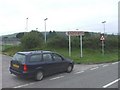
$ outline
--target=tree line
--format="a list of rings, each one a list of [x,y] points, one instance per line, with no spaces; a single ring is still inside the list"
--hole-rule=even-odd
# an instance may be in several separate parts
[[[20,39],[22,48],[25,50],[29,50],[33,48],[40,47],[38,48],[44,47],[59,48],[68,48],[68,36],[64,34],[66,33],[61,33],[53,31],[50,31],[47,35],[47,42],[45,45],[44,40],[44,34],[38,31],[35,31],[33,30],[29,32],[25,32],[19,33],[15,36]],[[83,37],[83,48],[90,49],[101,49],[101,39],[100,41],[101,34],[97,33],[85,32],[85,35]],[[104,40],[105,45],[105,49],[109,51],[114,49],[118,49],[118,43],[119,45],[118,39],[118,35],[109,35],[105,34],[105,42]],[[72,48],[79,48],[80,46],[80,42],[79,38],[81,37],[78,36],[73,36],[75,37],[71,37],[71,40]]]

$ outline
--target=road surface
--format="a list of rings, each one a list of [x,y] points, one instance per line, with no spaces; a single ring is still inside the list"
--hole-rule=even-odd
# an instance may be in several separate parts
[[[10,74],[8,69],[9,67],[9,63],[11,59],[11,57],[3,55],[2,56],[2,88],[116,88],[120,87],[118,83],[120,80],[120,76],[118,76],[118,67],[120,69],[118,66],[119,63],[120,65],[120,62],[106,63],[102,64],[86,65],[75,65],[74,70],[70,73],[62,73],[50,76],[49,76],[45,78],[41,81],[35,81],[31,79],[23,79],[19,78],[14,75]]]

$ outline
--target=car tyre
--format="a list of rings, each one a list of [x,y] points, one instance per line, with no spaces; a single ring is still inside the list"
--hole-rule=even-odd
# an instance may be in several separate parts
[[[44,76],[42,71],[39,71],[36,73],[35,80],[40,81],[42,80]]]
[[[72,71],[73,67],[71,64],[67,67],[67,72],[70,73]]]

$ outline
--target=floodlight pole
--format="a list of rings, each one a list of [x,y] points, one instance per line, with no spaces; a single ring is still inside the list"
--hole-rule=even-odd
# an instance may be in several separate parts
[[[28,31],[28,18],[26,18],[26,31]]]
[[[105,25],[106,21],[101,22],[103,23],[104,34],[105,36]]]
[[[45,42],[45,44],[47,40],[46,33],[46,20],[49,18],[45,18],[44,20],[45,26],[45,32],[44,36]]]
[[[38,29],[39,28],[36,28],[36,32]]]

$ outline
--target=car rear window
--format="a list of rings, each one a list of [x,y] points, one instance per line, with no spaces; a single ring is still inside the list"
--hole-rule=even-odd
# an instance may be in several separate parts
[[[17,54],[14,55],[13,58],[14,61],[17,61],[23,64],[24,62],[25,64],[25,55],[17,53]]]

